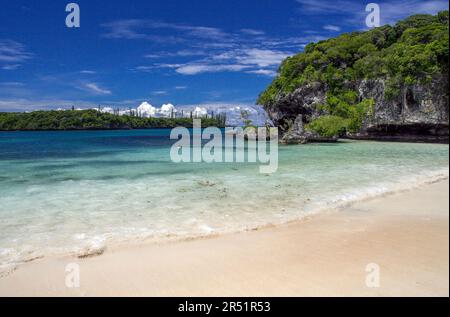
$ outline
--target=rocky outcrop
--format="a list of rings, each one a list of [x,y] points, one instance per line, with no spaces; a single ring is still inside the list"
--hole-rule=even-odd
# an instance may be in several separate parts
[[[386,82],[383,80],[361,81],[357,88],[361,98],[374,98],[375,104],[374,115],[367,119],[361,131],[349,137],[368,139],[405,140],[448,142],[449,134],[449,100],[448,75],[439,75],[434,77],[428,84],[416,84],[403,88],[396,98],[386,98]]]
[[[277,101],[272,105],[265,108],[275,125],[282,126],[286,124],[287,122],[296,120],[299,115],[302,115],[303,122],[306,123],[321,115],[317,108],[317,106],[326,102],[326,95],[327,89],[326,85],[316,82],[301,87],[297,89],[292,93],[279,97]]]
[[[449,101],[448,74],[434,76],[430,82],[425,84],[416,84],[404,87],[396,97],[387,98],[386,81],[382,79],[376,80],[363,80],[353,83],[345,83],[348,88],[357,91],[360,99],[372,99],[376,102],[373,111],[364,121],[361,129],[358,133],[346,135],[350,138],[384,140],[394,140],[440,142],[448,142],[449,136]],[[276,102],[266,109],[269,115],[276,125],[285,126],[287,122],[297,120],[300,114],[303,123],[307,123],[320,116],[326,114],[318,105],[326,103],[327,85],[320,83],[313,83],[301,87],[289,94],[279,97]],[[286,131],[285,140],[298,139],[298,135]]]
[[[304,144],[312,142],[335,142],[339,139],[336,137],[322,137],[317,133],[312,131],[304,130],[303,115],[299,114],[295,120],[293,126],[281,137],[280,143],[289,145],[294,144]]]

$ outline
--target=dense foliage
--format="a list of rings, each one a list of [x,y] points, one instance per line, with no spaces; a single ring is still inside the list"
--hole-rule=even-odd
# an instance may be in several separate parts
[[[349,120],[343,118],[339,116],[330,115],[326,115],[318,118],[306,126],[306,129],[314,131],[325,137],[333,137],[339,135],[344,132],[347,128],[349,124]]]
[[[348,90],[341,93],[334,94],[331,92],[328,93],[326,105],[318,105],[319,110],[323,110],[323,112],[344,119],[346,123],[344,131],[354,133],[360,130],[364,120],[368,116],[374,115],[374,99],[365,99],[358,103],[358,97],[356,92]],[[320,132],[313,128],[311,129]],[[313,125],[309,124],[311,128]]]
[[[188,118],[143,118],[125,115],[121,116],[107,113],[102,113],[96,110],[76,110],[72,111],[68,110],[66,111],[38,111],[27,113],[7,113],[9,112],[0,113],[0,130],[6,131],[23,130],[74,130],[89,129],[93,130],[108,129],[137,129],[160,128],[171,128],[179,126],[188,127],[192,127],[192,119]],[[202,118],[202,126],[214,126],[223,127],[225,124],[225,119],[222,115],[214,118]]]
[[[359,101],[356,92],[349,89],[348,83],[364,79],[386,79],[386,97],[391,98],[398,96],[403,87],[417,83],[430,81],[434,74],[448,74],[449,66],[448,60],[449,56],[448,10],[435,15],[415,15],[399,22],[394,26],[387,25],[364,32],[358,32],[343,34],[335,38],[307,45],[302,53],[288,58],[281,64],[278,75],[267,89],[259,96],[258,103],[268,108],[273,108],[279,98],[306,84],[313,82],[321,82],[327,86],[328,92],[326,104],[321,106],[329,110],[329,115],[335,115],[351,120],[350,129],[357,130],[360,126],[361,113],[364,109],[369,112],[371,111],[370,101]]]

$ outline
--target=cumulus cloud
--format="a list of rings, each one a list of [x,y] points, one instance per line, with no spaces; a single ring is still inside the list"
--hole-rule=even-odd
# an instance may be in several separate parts
[[[179,109],[183,109],[185,113],[189,113],[192,111],[194,116],[196,115],[200,117],[213,112],[216,114],[226,114],[227,126],[243,126],[249,123],[243,121],[250,120],[255,126],[265,126],[267,123],[273,125],[266,111],[260,106],[246,103],[226,102],[205,102],[195,105],[182,105],[178,106]],[[245,120],[242,115],[244,111],[247,115]]]
[[[138,114],[145,117],[150,117],[155,115],[157,110],[157,109],[147,102],[142,102],[138,108],[136,109]]]

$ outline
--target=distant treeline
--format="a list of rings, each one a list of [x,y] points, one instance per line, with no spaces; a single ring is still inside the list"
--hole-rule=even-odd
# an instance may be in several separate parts
[[[15,131],[22,130],[26,131],[41,130],[98,130],[121,129],[140,129],[163,128],[171,128],[180,126],[189,128],[193,126],[192,118],[143,118],[134,116],[122,115],[121,116],[113,114],[100,112],[96,110],[68,110],[64,111],[38,111],[26,113],[6,112],[0,112],[0,131]],[[224,115],[220,114],[212,117],[202,118],[202,127],[214,126],[219,127],[224,127],[226,119]]]

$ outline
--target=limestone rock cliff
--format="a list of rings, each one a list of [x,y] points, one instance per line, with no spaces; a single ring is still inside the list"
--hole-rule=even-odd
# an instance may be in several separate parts
[[[330,39],[307,45],[303,52],[287,58],[280,66],[278,74],[267,88],[258,98],[258,103],[264,106],[273,122],[280,127],[288,140],[305,138],[315,139],[310,135],[305,137],[305,133],[316,132],[323,136],[346,136],[352,138],[448,142],[449,134],[449,11],[442,11],[435,15],[415,15],[397,22],[394,26],[388,25],[362,32],[345,33]],[[295,128],[294,122],[300,117],[304,126],[301,131]]]
[[[444,75],[434,76],[430,84],[416,84],[402,89],[401,93],[395,98],[386,97],[385,88],[386,84],[385,80],[362,80],[356,83],[346,83],[348,87],[357,90],[359,99],[373,99],[375,103],[373,114],[367,116],[360,131],[356,133],[347,133],[346,137],[362,139],[374,139],[447,142],[449,137],[449,101],[448,76]],[[290,121],[294,122],[301,116],[303,123],[307,123],[327,113],[318,106],[326,103],[327,85],[316,82],[300,87],[293,92],[280,98],[267,110],[269,115],[276,125],[282,126]],[[293,131],[301,140],[300,134],[305,138],[303,125],[302,131],[298,131],[295,124]],[[291,135],[287,137],[288,139],[292,139]],[[318,140],[327,140],[316,138]],[[291,141],[286,143],[295,143]]]

